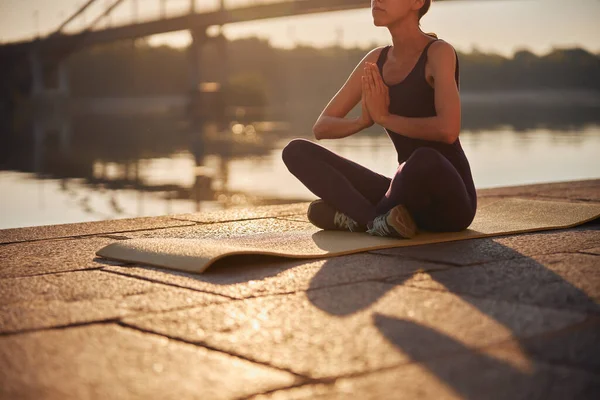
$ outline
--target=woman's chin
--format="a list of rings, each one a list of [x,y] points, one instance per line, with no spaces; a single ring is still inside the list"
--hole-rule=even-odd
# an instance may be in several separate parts
[[[388,26],[382,18],[374,17],[373,21],[374,25],[379,27],[382,26]]]

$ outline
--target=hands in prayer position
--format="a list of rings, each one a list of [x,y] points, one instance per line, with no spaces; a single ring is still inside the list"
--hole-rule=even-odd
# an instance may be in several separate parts
[[[383,120],[389,115],[389,103],[390,103],[388,87],[384,82],[375,63],[367,62],[364,70],[364,74],[361,78],[362,82],[362,111],[361,120],[368,126],[372,125],[372,122],[382,124]]]

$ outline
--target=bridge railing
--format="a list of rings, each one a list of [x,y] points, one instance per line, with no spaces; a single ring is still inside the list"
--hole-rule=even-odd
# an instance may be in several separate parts
[[[118,0],[99,0],[97,5],[92,6],[63,29],[63,33],[77,33],[89,28],[93,30],[101,30],[110,28],[185,16],[191,13],[204,13],[216,11],[220,8],[222,3],[226,9],[231,9],[266,4],[290,2],[305,1],[303,0],[204,0],[199,1],[185,0],[122,0],[107,16],[100,18],[105,10],[115,4]],[[94,27],[89,25],[95,21]]]

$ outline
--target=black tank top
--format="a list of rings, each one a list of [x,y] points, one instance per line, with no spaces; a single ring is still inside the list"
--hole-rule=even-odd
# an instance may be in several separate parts
[[[425,69],[428,47],[439,38],[428,43],[422,52],[414,68],[402,82],[392,85],[387,84],[390,98],[389,113],[407,117],[429,117],[437,115],[435,107],[434,90],[428,83],[425,76]],[[476,192],[469,163],[458,138],[451,144],[435,141],[411,138],[384,128],[392,141],[397,152],[399,164],[407,160],[414,150],[424,146],[434,148],[444,155],[457,170],[461,176],[474,205],[476,205]],[[378,69],[383,77],[383,66],[387,58],[387,54],[391,46],[389,45],[382,49],[377,61]],[[455,73],[456,86],[460,89],[459,80],[459,67],[457,54]]]

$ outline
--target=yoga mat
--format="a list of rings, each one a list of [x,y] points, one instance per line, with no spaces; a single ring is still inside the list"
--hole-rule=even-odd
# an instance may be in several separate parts
[[[357,233],[341,231],[320,230],[315,233],[300,231],[272,232],[219,239],[183,239],[161,238],[130,239],[113,243],[99,250],[96,254],[107,259],[136,263],[195,273],[201,273],[216,261],[225,257],[241,254],[256,254],[273,255],[294,258],[323,258],[380,249],[436,243],[527,232],[568,228],[582,224],[600,217],[600,204],[574,203],[514,198],[505,198],[478,208],[475,218],[467,230],[456,232],[432,232],[420,231],[413,239],[402,239],[372,236],[366,233]]]

